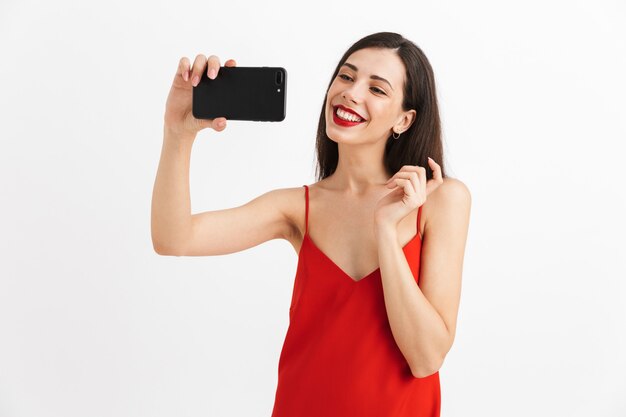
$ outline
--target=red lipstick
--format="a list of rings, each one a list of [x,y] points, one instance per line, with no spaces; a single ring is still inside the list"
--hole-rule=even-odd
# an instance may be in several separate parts
[[[355,122],[344,120],[338,117],[337,112],[337,108],[341,106],[335,106],[333,109],[333,120],[335,124],[345,127],[352,127],[360,124],[364,122],[365,120],[359,122]]]

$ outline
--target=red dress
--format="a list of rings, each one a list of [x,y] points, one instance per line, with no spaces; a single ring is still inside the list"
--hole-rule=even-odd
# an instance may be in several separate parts
[[[308,235],[309,187],[304,185],[306,202],[305,233],[299,255],[289,315],[289,325],[281,352],[278,367],[278,381],[272,417],[435,417],[440,415],[440,394],[439,371],[422,379],[414,377],[392,334],[385,307],[380,267],[358,281],[351,278],[318,248]],[[421,237],[419,231],[420,207],[418,211],[418,233],[402,248],[417,283],[419,276]]]

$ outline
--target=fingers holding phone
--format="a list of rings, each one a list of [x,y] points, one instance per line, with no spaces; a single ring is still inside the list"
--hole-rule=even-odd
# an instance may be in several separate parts
[[[192,86],[196,87],[200,81],[202,77],[202,73],[206,70],[207,76],[211,79],[215,79],[220,69],[220,62],[218,56],[212,55],[207,59],[202,55],[198,55],[195,62],[194,61],[194,66],[190,75],[192,82]],[[231,67],[236,66],[236,62],[232,59],[226,61],[225,66]]]
[[[220,67],[219,57],[211,54],[208,58],[204,55],[198,54],[195,59],[192,67],[188,58],[184,57],[180,59],[175,77],[170,90],[166,103],[166,109],[164,119],[164,123],[169,130],[182,134],[189,135],[195,135],[199,131],[208,127],[212,128],[217,131],[221,131],[225,129],[226,125],[226,118],[222,117],[218,117],[211,119],[198,119],[193,116],[192,111],[192,95],[194,84],[197,85],[203,74],[206,73],[208,77],[214,79],[218,74]],[[236,67],[236,60],[230,59],[225,62],[225,66],[232,67]]]

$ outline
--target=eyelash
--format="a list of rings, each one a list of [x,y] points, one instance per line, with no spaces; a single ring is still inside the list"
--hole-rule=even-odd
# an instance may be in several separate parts
[[[371,87],[374,88],[379,91],[377,92],[380,94],[387,95],[384,92],[384,91],[377,87]],[[345,74],[341,74],[339,75],[340,79],[342,77],[347,77],[351,79],[351,77]]]

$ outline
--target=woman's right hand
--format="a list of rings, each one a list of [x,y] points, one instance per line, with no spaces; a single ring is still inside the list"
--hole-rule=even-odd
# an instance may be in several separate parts
[[[165,128],[171,132],[177,134],[195,137],[198,131],[210,127],[217,131],[221,131],[225,129],[226,125],[226,118],[222,117],[211,119],[198,119],[193,116],[192,111],[192,96],[193,86],[198,84],[203,72],[206,72],[209,77],[213,79],[216,77],[220,68],[220,62],[218,57],[214,55],[207,57],[201,54],[196,57],[193,68],[190,68],[190,62],[187,57],[183,57],[179,62],[178,68],[166,102],[166,109],[164,117]],[[233,67],[237,65],[234,59],[226,61],[225,66]],[[210,72],[214,70],[214,75]],[[219,124],[223,121],[223,125]],[[194,82],[194,79],[199,80]]]

